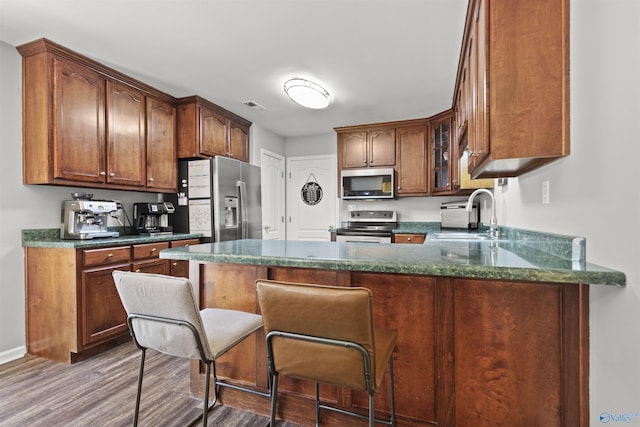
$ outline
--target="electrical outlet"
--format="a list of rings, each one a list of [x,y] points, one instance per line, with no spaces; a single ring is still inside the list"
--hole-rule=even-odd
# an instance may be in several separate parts
[[[542,204],[550,204],[550,180],[546,180],[542,182]]]

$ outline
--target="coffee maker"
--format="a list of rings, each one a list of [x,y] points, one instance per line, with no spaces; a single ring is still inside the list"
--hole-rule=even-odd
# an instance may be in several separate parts
[[[93,200],[93,195],[85,193],[72,193],[73,200],[68,200],[63,202],[62,207],[60,239],[77,239],[81,240],[106,237],[119,237],[119,232],[108,230],[107,223],[110,214],[118,210],[117,202],[108,200]]]
[[[134,203],[134,220],[138,234],[147,235],[172,234],[172,226],[169,226],[168,216],[176,211],[172,202],[159,202],[157,203]]]

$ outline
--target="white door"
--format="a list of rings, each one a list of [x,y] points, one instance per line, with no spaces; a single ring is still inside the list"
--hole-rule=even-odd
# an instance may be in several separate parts
[[[337,161],[335,155],[319,156],[293,157],[287,159],[287,239],[294,240],[330,240],[330,229],[337,226]]]
[[[284,157],[264,149],[261,149],[262,213],[263,239],[273,239],[285,240],[285,167]]]

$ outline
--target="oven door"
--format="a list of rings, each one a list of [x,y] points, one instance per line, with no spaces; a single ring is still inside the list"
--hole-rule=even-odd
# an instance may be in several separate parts
[[[336,234],[336,242],[349,242],[372,243],[376,244],[385,243],[391,243],[391,235],[370,235],[359,233],[345,233],[343,234]]]

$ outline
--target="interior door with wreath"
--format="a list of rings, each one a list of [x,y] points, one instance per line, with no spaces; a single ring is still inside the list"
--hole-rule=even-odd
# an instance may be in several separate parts
[[[330,240],[330,230],[337,227],[337,164],[336,155],[293,157],[287,159],[287,239],[294,240],[319,240],[326,241]]]

